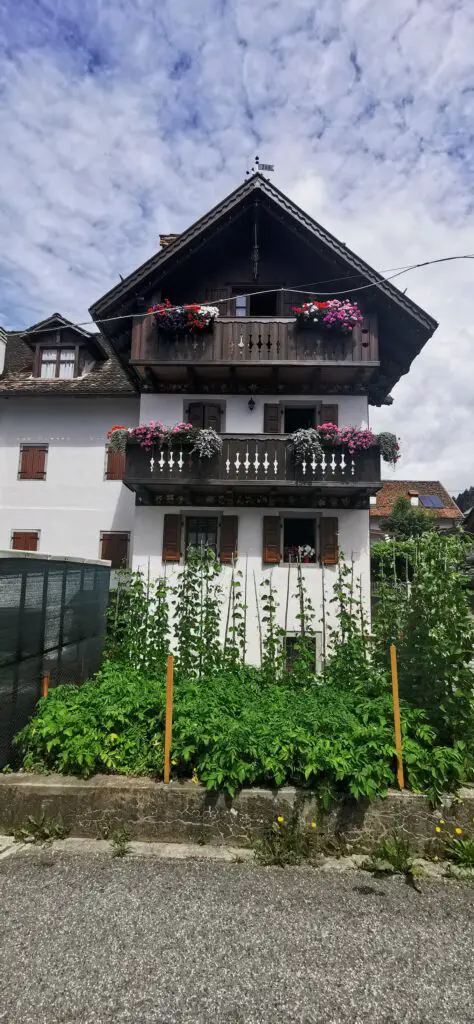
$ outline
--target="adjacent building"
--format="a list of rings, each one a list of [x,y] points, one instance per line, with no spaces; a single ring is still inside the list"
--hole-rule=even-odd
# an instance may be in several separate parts
[[[421,507],[427,510],[436,518],[437,526],[445,531],[461,524],[463,519],[463,514],[447,491],[439,481],[408,481],[396,480],[390,481],[384,480],[380,490],[370,499],[370,534],[371,544],[384,539],[385,533],[382,527],[383,522],[391,513],[395,502],[399,497],[404,497],[415,507]]]
[[[280,614],[290,640],[298,628],[298,608],[292,597],[283,621],[290,560],[304,550],[303,570],[318,619],[330,598],[341,555],[352,561],[367,609],[370,604],[370,504],[382,486],[380,448],[354,451],[325,440],[322,457],[295,461],[288,438],[296,431],[324,423],[364,430],[370,426],[370,406],[390,402],[390,391],[435,330],[436,322],[257,172],[182,234],[163,237],[160,251],[100,299],[90,308],[99,333],[82,332],[57,315],[7,343],[6,371],[0,379],[3,432],[0,546],[35,546],[53,553],[108,557],[174,579],[190,545],[211,545],[223,564],[224,587],[229,585],[233,566],[244,570],[248,579],[249,659],[259,661],[255,591],[270,572],[280,598]],[[131,426],[158,420],[169,426],[183,421],[216,432],[222,441],[220,453],[207,460],[190,451],[182,439],[146,447],[129,440],[124,457],[107,454],[105,435],[113,425]],[[349,334],[338,333],[294,316],[311,289],[322,298],[344,297],[358,303],[364,318]],[[160,327],[159,305],[168,300],[174,306],[192,303],[218,306],[218,315],[208,329],[171,334]]]

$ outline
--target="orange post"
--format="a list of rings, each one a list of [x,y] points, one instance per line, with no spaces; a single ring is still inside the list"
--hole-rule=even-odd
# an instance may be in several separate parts
[[[397,758],[397,778],[400,789],[404,789],[404,776],[402,754],[401,726],[399,701],[398,677],[396,648],[393,643],[390,648],[391,671],[394,720],[395,742]]]
[[[42,681],[41,696],[46,697],[48,696],[50,676],[48,672],[43,675]]]
[[[169,785],[170,777],[170,756],[172,736],[173,693],[174,669],[174,657],[169,655],[167,661],[166,690],[166,707],[165,730],[164,753],[164,783]]]

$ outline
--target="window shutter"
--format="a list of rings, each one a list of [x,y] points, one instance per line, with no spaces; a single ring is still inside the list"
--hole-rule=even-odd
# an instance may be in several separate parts
[[[21,448],[20,467],[19,479],[43,480],[45,477],[45,467],[47,447],[37,447],[28,445]]]
[[[211,286],[213,287],[206,288],[204,293],[205,297],[205,304],[212,305],[218,303],[219,315],[222,316],[229,316],[234,315],[234,302],[230,301],[225,302],[220,300],[230,299],[232,291],[230,286]]]
[[[107,455],[106,478],[108,480],[123,480],[125,467],[125,455],[119,452],[115,452],[111,448],[107,448]]]
[[[280,542],[280,519],[276,516],[263,516],[263,562],[266,564],[277,564],[281,561]]]
[[[219,405],[211,404],[206,403],[204,409],[204,426],[207,428],[212,428],[218,433],[221,431],[221,409]]]
[[[38,541],[38,536],[37,532],[15,531],[12,536],[12,549],[16,550],[31,551],[37,551]]]
[[[102,535],[101,552],[101,557],[106,560],[110,560],[112,569],[119,569],[126,566],[128,559],[129,533],[105,533]]]
[[[323,404],[321,407],[321,413],[320,411],[321,418],[320,423],[331,423],[338,426],[338,412],[339,408],[337,404]]]
[[[204,403],[194,402],[189,403],[187,416],[188,420],[195,428],[204,428]]]
[[[264,404],[264,433],[279,433],[279,428],[280,412],[278,404]]]
[[[320,560],[322,564],[329,565],[337,564],[339,559],[338,538],[338,517],[322,517],[320,521]]]
[[[223,516],[221,521],[220,540],[220,562],[223,564],[232,564],[232,559],[237,557],[238,537],[238,516],[233,515]]]
[[[164,514],[162,558],[163,562],[179,562],[181,554],[181,518],[179,514]]]

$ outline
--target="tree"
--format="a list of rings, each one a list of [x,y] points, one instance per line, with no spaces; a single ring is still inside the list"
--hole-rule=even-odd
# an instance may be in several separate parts
[[[437,529],[436,517],[434,513],[421,507],[413,506],[407,498],[400,496],[395,501],[390,515],[381,522],[381,529],[395,539],[406,539],[420,536],[425,533]]]
[[[466,512],[474,506],[474,485],[461,492],[454,499],[461,511]]]

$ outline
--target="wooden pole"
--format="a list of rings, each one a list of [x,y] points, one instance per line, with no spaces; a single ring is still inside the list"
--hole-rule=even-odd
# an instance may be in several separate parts
[[[393,702],[394,722],[395,740],[397,759],[397,778],[400,789],[404,789],[404,776],[402,754],[401,723],[400,718],[398,680],[396,647],[391,643],[390,648],[391,671],[392,677],[392,690]]]
[[[45,673],[43,676],[42,681],[41,696],[44,698],[48,696],[50,677],[49,673]]]
[[[165,730],[164,753],[164,783],[169,785],[170,777],[170,757],[172,734],[173,691],[174,669],[174,657],[168,654],[167,663],[166,688],[166,707]]]

